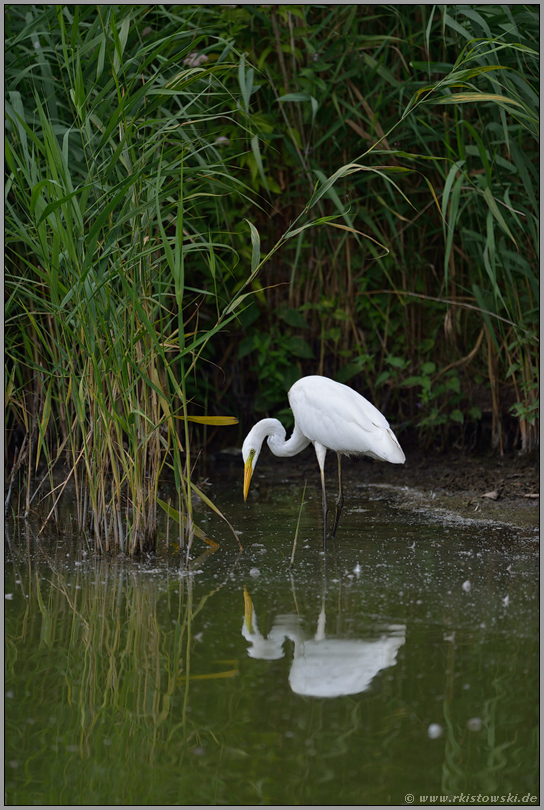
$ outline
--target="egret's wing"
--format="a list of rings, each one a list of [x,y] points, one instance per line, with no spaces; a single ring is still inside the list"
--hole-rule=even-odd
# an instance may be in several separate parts
[[[289,393],[289,400],[299,428],[311,441],[316,442],[331,450],[342,453],[366,454],[378,458],[395,462],[404,461],[404,456],[386,418],[370,402],[350,388],[323,377],[315,376],[304,378],[294,385]]]

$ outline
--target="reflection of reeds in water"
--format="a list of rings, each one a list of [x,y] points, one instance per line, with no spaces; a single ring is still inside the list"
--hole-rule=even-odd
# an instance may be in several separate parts
[[[527,747],[527,740],[517,740],[518,734],[510,731],[506,716],[512,713],[512,674],[502,671],[504,667],[497,665],[495,675],[492,679],[492,694],[481,702],[477,716],[463,715],[466,705],[460,698],[459,691],[472,684],[460,684],[460,677],[463,661],[456,661],[456,647],[452,640],[447,646],[446,695],[443,702],[444,732],[445,739],[441,791],[443,795],[452,797],[459,794],[495,796],[498,804],[502,795],[517,794],[521,800],[523,788],[532,782],[537,785],[538,741],[538,727],[535,720],[535,734]],[[478,680],[473,668],[480,670],[486,666],[482,660],[479,664],[473,662],[470,672],[463,673],[465,678]]]
[[[18,572],[17,577],[28,597],[16,634],[17,643],[30,643],[36,616],[41,614],[38,649],[46,648],[56,655],[59,669],[63,674],[66,702],[71,709],[70,724],[72,733],[78,727],[82,753],[90,756],[95,728],[100,722],[102,734],[133,735],[139,727],[156,728],[173,693],[178,675],[185,668],[188,655],[185,645],[191,620],[190,597],[192,585],[190,577],[176,580],[176,595],[179,600],[175,630],[164,632],[157,613],[158,600],[165,590],[165,583],[152,576],[145,576],[123,565],[101,560],[78,565],[75,574],[66,574],[63,568],[63,553],[50,560],[51,572],[44,576],[29,564],[28,576]],[[173,587],[166,581],[166,589],[171,600]]]
[[[80,725],[80,742],[83,755],[89,756],[95,744],[94,736],[100,721],[102,735],[106,726],[110,735],[114,724],[116,738],[128,739],[144,732],[153,741],[149,751],[151,757],[160,728],[170,713],[179,675],[190,665],[190,630],[192,618],[192,584],[190,576],[177,581],[177,594],[171,593],[172,587],[167,585],[169,599],[178,598],[176,622],[172,630],[163,628],[157,612],[158,600],[164,593],[164,585],[153,576],[142,577],[139,573],[105,563],[97,566],[95,581],[81,591],[81,604],[68,604],[77,629],[71,640],[71,646],[81,645],[74,668],[67,670],[66,681],[71,693],[71,705],[77,706]],[[57,589],[62,589],[62,578],[52,582]],[[185,714],[182,710],[180,722],[185,724]]]
[[[180,575],[177,566],[170,577],[168,568],[147,571],[120,560],[88,559],[81,555],[66,574],[66,546],[60,544],[56,552],[46,553],[50,570],[44,576],[43,559],[36,567],[28,554],[28,571],[16,569],[16,578],[28,598],[14,628],[10,627],[6,644],[8,677],[16,678],[17,652],[21,645],[36,648],[35,660],[42,673],[36,671],[29,680],[34,686],[39,679],[43,693],[39,704],[50,705],[49,713],[58,716],[62,736],[83,759],[106,755],[117,761],[144,756],[146,763],[152,763],[157,748],[173,738],[180,754],[200,739],[200,732],[188,713],[191,680],[233,677],[238,669],[220,662],[218,672],[191,673],[191,654],[194,643],[192,628],[194,619],[221,585],[200,596],[195,606],[193,598],[193,574]]]

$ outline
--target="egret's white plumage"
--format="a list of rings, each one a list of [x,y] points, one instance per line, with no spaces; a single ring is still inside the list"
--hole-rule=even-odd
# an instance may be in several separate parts
[[[347,386],[321,376],[309,376],[301,379],[294,384],[288,393],[289,402],[295,418],[295,425],[291,438],[287,441],[285,429],[277,419],[263,419],[254,426],[244,441],[242,452],[245,467],[244,480],[244,499],[247,498],[250,483],[264,439],[268,436],[268,445],[275,456],[286,457],[295,455],[313,443],[320,468],[323,494],[324,544],[326,540],[326,519],[327,511],[324,472],[324,463],[327,450],[335,451],[338,457],[339,491],[333,537],[337,528],[343,501],[341,474],[341,455],[363,455],[393,463],[405,463],[405,456],[388,422],[381,412],[366,399]]]

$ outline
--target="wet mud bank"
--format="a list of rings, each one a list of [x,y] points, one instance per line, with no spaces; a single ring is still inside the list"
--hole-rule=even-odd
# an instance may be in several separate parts
[[[382,469],[385,465],[371,465],[371,470],[364,473],[365,478],[374,478],[373,482],[392,487],[398,502],[406,508],[469,520],[508,524],[527,531],[532,537],[539,526],[540,514],[539,461],[536,455],[530,457],[513,454],[501,457],[491,456],[478,457],[455,454],[429,456],[416,452],[408,454],[405,468],[401,471]]]

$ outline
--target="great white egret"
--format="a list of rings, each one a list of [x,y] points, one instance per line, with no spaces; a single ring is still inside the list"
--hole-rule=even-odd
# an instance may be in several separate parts
[[[241,633],[250,645],[247,650],[249,658],[265,660],[276,660],[284,657],[284,643],[288,639],[294,643],[294,652],[289,674],[289,684],[296,694],[314,697],[334,697],[357,694],[368,690],[374,677],[382,670],[395,665],[399,648],[405,643],[406,625],[392,624],[384,627],[376,639],[340,638],[326,634],[326,616],[324,603],[318,618],[316,630],[313,638],[303,631],[300,614],[284,614],[276,617],[266,637],[259,631],[256,612],[248,592],[244,588],[245,614]]]
[[[365,398],[347,386],[322,376],[307,376],[297,381],[288,392],[289,402],[295,418],[295,426],[290,439],[286,441],[286,431],[277,419],[270,418],[259,421],[251,430],[243,443],[242,452],[244,464],[244,500],[246,500],[252,477],[265,437],[272,452],[279,457],[292,457],[304,449],[313,442],[321,474],[324,548],[326,548],[327,512],[324,465],[327,450],[336,451],[338,462],[339,493],[336,503],[336,515],[332,535],[334,539],[343,505],[341,455],[363,455],[397,464],[405,463],[405,455],[388,422],[381,412]]]

